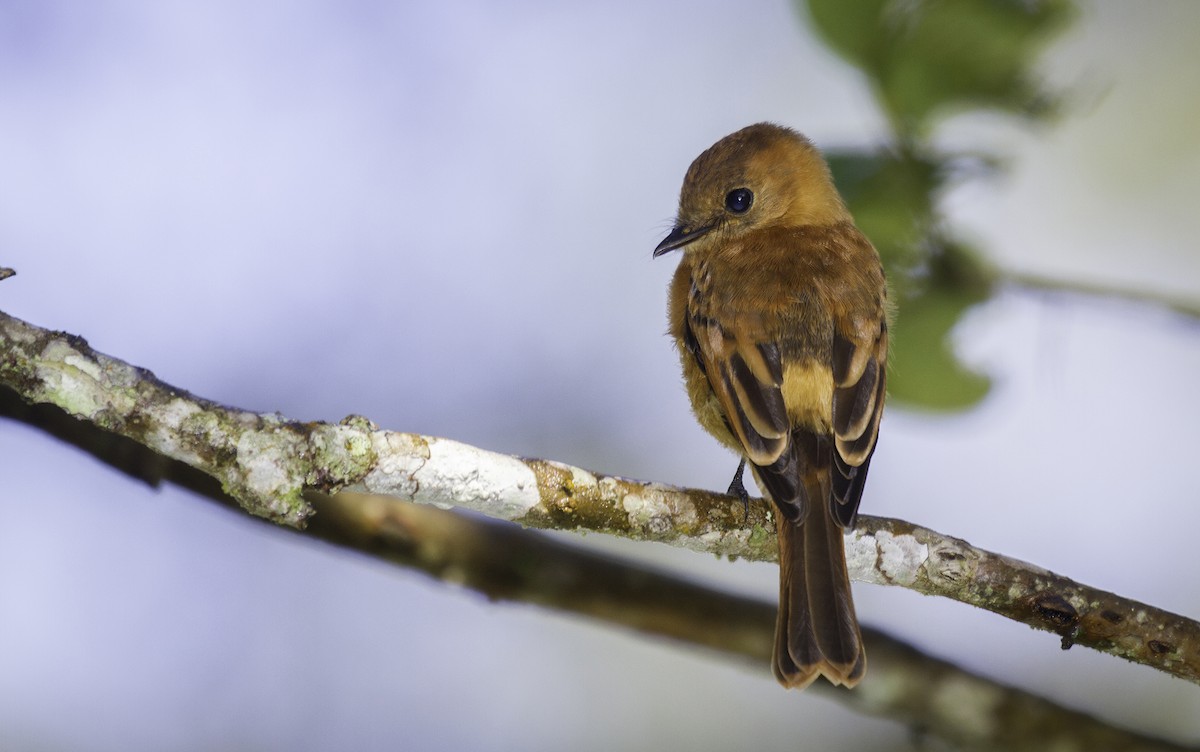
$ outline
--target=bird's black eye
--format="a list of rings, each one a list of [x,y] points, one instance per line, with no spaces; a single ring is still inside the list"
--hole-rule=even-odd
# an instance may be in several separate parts
[[[729,192],[725,199],[725,205],[726,209],[735,214],[743,214],[751,208],[754,198],[753,192],[746,188],[738,188]]]

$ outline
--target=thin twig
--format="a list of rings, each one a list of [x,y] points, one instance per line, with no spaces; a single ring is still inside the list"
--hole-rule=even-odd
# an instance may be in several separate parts
[[[1069,281],[1026,272],[1009,271],[1000,274],[1000,281],[1028,290],[1045,293],[1059,293],[1129,301],[1159,307],[1192,319],[1200,319],[1200,303],[1194,299],[1168,295],[1148,290],[1140,290],[1118,285]]]

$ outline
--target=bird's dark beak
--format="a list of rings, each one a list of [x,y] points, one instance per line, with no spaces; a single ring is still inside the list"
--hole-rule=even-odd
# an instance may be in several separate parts
[[[682,225],[677,225],[672,230],[658,245],[651,256],[656,258],[664,254],[682,247],[692,242],[713,229],[714,224],[691,230]]]

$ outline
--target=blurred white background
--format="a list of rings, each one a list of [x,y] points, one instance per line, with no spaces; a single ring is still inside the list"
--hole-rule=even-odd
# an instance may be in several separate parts
[[[359,412],[387,428],[445,436],[502,452],[548,457],[624,476],[723,489],[736,462],[692,422],[665,330],[665,287],[674,265],[649,253],[668,228],[688,162],[721,135],[761,119],[793,125],[826,147],[876,143],[885,131],[862,79],[822,47],[788,3],[612,3],[158,2],[0,0],[0,263],[20,273],[0,285],[0,309],[36,324],[82,334],[94,346],[200,395],[244,408],[328,421]],[[0,435],[0,748],[57,750],[450,749],[854,749],[908,746],[909,729],[851,713],[823,697],[781,691],[766,672],[529,607],[508,606],[272,529],[173,488],[151,491],[29,428],[3,421]],[[932,416],[894,409],[886,416],[863,512],[904,518],[1176,612],[1200,618],[1195,425],[1200,424],[1200,326],[1145,306],[1013,291],[974,312],[959,332],[963,354],[996,379],[990,399],[966,415]],[[943,144],[996,150],[1011,161],[1006,178],[966,184],[947,198],[951,220],[1005,267],[1200,298],[1198,3],[1093,1],[1043,61],[1048,79],[1084,92],[1063,122],[1031,131],[979,116],[950,122]],[[1086,649],[1059,651],[1057,638],[958,604],[864,584],[856,589],[860,617],[964,666],[1137,729],[1200,740],[1200,689]],[[775,566],[724,562],[659,546],[621,544],[593,535],[584,541],[774,598]]]

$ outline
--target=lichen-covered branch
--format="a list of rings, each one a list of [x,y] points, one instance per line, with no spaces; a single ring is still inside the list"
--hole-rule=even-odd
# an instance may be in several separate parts
[[[71,415],[132,440],[217,480],[248,512],[300,528],[314,511],[303,495],[307,491],[360,491],[425,504],[475,510],[494,518],[542,528],[591,530],[642,540],[654,540],[716,554],[764,560],[777,556],[766,504],[752,505],[747,518],[739,501],[723,495],[601,475],[554,462],[501,455],[445,439],[380,430],[363,417],[351,417],[336,425],[300,422],[228,408],[167,385],[148,372],[94,351],[81,338],[36,327],[0,313],[0,381],[27,402],[52,404]],[[959,600],[1061,635],[1064,646],[1085,645],[1200,683],[1200,623],[1074,582],[1063,577],[901,521],[864,517],[846,543],[851,572],[856,579],[902,586]]]
[[[922,593],[947,597],[1059,635],[1062,649],[1082,645],[1158,669],[1200,684],[1200,625],[1196,621],[1086,585],[1028,563],[975,547],[968,543],[904,521],[862,516],[847,549],[854,558],[880,556],[878,566],[850,565],[861,580],[883,584],[899,584]]]
[[[348,549],[424,571],[434,577],[476,590],[492,599],[530,603],[703,647],[766,672],[775,605],[724,592],[579,548],[512,525],[378,496],[305,492],[315,511],[303,533]],[[864,630],[871,654],[871,677],[852,692],[820,684],[810,688],[869,714],[891,718],[965,749],[1010,750],[1178,750],[1178,745],[1122,730],[1034,695],[999,684],[932,657],[869,626]],[[183,463],[167,459],[143,446],[68,415],[55,406],[23,404],[8,388],[0,387],[0,415],[34,426],[85,451],[114,468],[154,485],[167,481],[233,507],[235,503],[214,479]]]

